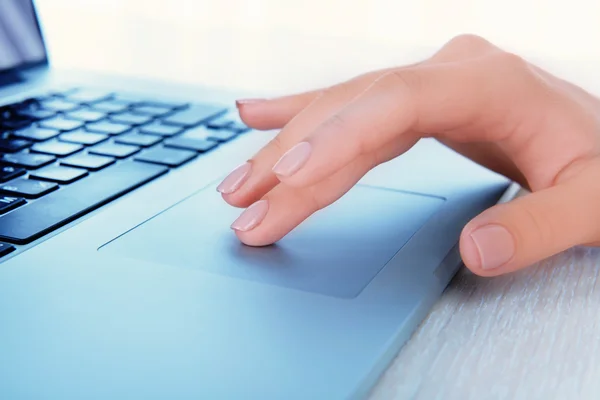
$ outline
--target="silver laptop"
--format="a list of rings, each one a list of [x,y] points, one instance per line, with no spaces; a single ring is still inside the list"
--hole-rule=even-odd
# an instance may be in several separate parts
[[[52,70],[33,7],[29,0],[0,0],[0,399],[343,399],[364,397],[430,309],[460,265],[457,241],[465,222],[510,194],[511,182],[459,156],[433,140],[422,140],[408,153],[373,170],[340,201],[313,216],[275,245],[258,249],[242,245],[228,227],[241,211],[228,206],[214,189],[224,176],[268,141],[274,133],[254,132],[244,125],[232,107],[236,93],[219,92],[205,88]]]

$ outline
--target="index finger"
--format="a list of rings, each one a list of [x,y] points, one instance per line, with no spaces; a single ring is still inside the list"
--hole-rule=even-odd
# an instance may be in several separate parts
[[[496,135],[500,130],[488,129],[483,125],[497,123],[519,98],[518,91],[504,75],[493,69],[493,62],[478,59],[462,62],[427,65],[390,72],[374,82],[371,87],[346,106],[319,125],[307,138],[290,149],[278,162],[273,169],[281,181],[291,186],[310,186],[341,169],[353,160],[393,141],[415,141],[414,134],[424,137],[453,132],[462,135],[459,139],[484,141],[500,139],[489,135]],[[474,123],[480,124],[479,129],[470,129]]]

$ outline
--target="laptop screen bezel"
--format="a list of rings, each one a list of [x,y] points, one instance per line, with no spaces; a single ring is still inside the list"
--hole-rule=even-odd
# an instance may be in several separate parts
[[[7,74],[12,74],[28,70],[37,67],[48,66],[49,62],[48,57],[48,53],[46,43],[42,31],[37,11],[34,0],[27,0],[31,4],[36,28],[43,46],[44,52],[44,56],[41,60],[32,62],[28,62],[22,63],[14,67],[9,68],[5,69],[0,69],[0,75]]]

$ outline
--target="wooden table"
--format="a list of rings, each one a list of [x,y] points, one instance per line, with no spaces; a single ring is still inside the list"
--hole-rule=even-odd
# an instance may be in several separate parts
[[[600,285],[596,284],[600,268],[600,252],[592,249],[573,249],[513,275],[489,279],[477,277],[465,270],[460,271],[431,313],[398,356],[372,392],[372,399],[551,399],[600,398]],[[61,10],[45,8],[46,14],[55,11],[54,20],[48,17],[46,26],[57,63],[61,66],[94,69],[180,81],[199,82],[215,86],[236,87],[255,95],[286,93],[336,82],[370,69],[410,62],[427,55],[433,50],[414,47],[403,49],[380,43],[359,43],[347,40],[255,31],[246,32],[227,29],[207,31],[161,26],[145,21],[116,20],[109,15],[68,15],[68,24],[57,24]],[[572,60],[544,58],[532,53],[530,59],[600,94],[599,58]],[[69,51],[77,47],[77,54]]]

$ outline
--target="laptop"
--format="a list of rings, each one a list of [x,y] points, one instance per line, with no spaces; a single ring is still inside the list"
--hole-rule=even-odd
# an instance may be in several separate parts
[[[367,397],[375,382],[427,314],[461,264],[457,241],[463,225],[484,209],[510,198],[515,189],[509,180],[475,164],[428,138],[400,157],[374,169],[339,201],[311,217],[273,246],[255,248],[241,244],[228,226],[241,211],[226,204],[214,188],[229,171],[250,157],[276,133],[251,131],[239,118],[232,104],[238,93],[129,78],[53,70],[49,61],[34,7],[30,0],[0,0],[0,399],[342,399]]]

